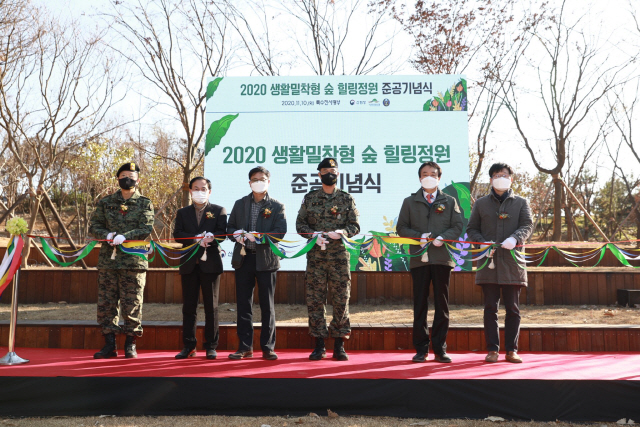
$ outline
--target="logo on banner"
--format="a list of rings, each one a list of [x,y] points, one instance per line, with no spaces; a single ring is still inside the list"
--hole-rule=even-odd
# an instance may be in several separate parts
[[[388,98],[385,98],[383,101],[383,105],[386,107],[388,107],[390,104],[390,102]]]
[[[355,104],[355,100],[352,99],[350,102],[350,105],[354,105]]]
[[[372,106],[380,106],[380,102],[376,99],[374,98],[373,100],[369,101],[369,105]]]

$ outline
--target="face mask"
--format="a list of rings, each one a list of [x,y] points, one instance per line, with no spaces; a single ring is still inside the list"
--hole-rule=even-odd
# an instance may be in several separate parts
[[[265,181],[255,181],[257,182],[252,182],[251,181],[250,186],[253,192],[258,193],[258,194],[266,192],[268,188],[268,183]]]
[[[192,201],[198,204],[202,204],[208,201],[208,192],[204,191],[195,191],[191,192]]]
[[[493,188],[499,191],[505,191],[509,189],[511,185],[511,180],[508,178],[494,178],[492,181]]]
[[[327,173],[322,175],[321,174],[321,179],[322,183],[328,186],[331,186],[337,183],[337,175],[332,173]]]
[[[125,178],[121,178],[118,180],[120,188],[127,190],[129,190],[135,187],[136,183],[137,182],[129,177],[123,177]]]
[[[420,181],[423,188],[426,189],[432,189],[437,187],[439,183],[439,179],[429,176],[427,176]]]

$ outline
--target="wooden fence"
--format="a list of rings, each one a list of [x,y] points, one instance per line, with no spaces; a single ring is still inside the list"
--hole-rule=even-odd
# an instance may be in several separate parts
[[[552,305],[611,305],[617,303],[616,289],[640,289],[640,271],[629,268],[529,268],[529,285],[521,294],[521,304]],[[36,267],[22,270],[20,274],[19,302],[23,304],[57,302],[64,301],[68,303],[97,303],[97,269]],[[354,272],[352,276],[350,304],[382,304],[405,303],[412,301],[412,280],[409,272]],[[144,301],[150,303],[182,304],[181,275],[174,269],[149,269],[144,294]],[[474,283],[475,274],[471,272],[452,272],[449,303],[461,305],[482,305],[482,289]],[[305,304],[304,271],[280,271],[277,277],[275,302],[285,304]],[[235,285],[234,272],[222,273],[219,297],[219,303],[235,303]],[[3,294],[1,303],[10,304],[11,284]]]

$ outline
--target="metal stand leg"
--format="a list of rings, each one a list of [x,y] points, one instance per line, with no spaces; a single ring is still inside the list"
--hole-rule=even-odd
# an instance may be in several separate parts
[[[14,365],[28,363],[29,361],[18,356],[15,352],[15,333],[17,321],[17,315],[19,274],[20,270],[18,268],[13,279],[13,287],[11,311],[9,338],[8,347],[8,353],[0,359],[0,365]]]

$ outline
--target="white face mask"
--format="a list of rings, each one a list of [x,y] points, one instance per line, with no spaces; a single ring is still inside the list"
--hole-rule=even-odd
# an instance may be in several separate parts
[[[424,189],[432,189],[437,187],[439,183],[439,179],[429,176],[428,176],[421,179],[421,184]]]
[[[192,190],[191,195],[193,202],[198,204],[202,204],[208,201],[209,195],[207,191],[193,191]]]
[[[511,179],[502,177],[500,178],[494,178],[492,181],[493,188],[499,191],[504,191],[508,190],[511,186]]]
[[[268,182],[264,181],[255,181],[257,182],[252,182],[251,181],[250,186],[253,192],[260,194],[266,192],[268,188]]]

